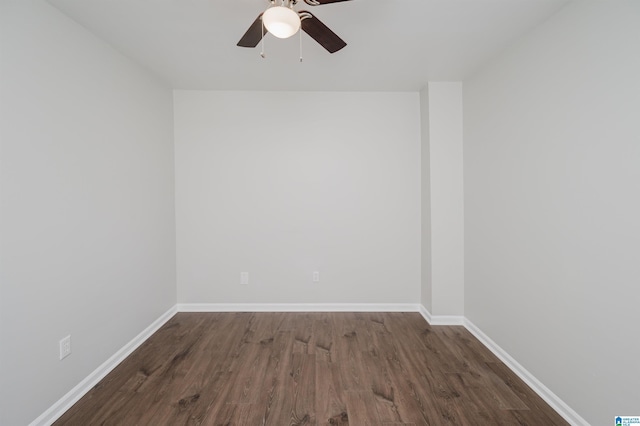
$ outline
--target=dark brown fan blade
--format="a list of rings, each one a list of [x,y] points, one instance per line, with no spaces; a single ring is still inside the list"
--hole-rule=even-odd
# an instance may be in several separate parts
[[[324,24],[308,11],[300,11],[299,13],[303,18],[301,22],[302,31],[303,30],[329,52],[334,53],[348,45],[338,36]]]
[[[262,19],[262,14],[260,14],[252,24],[237,44],[237,46],[244,47],[255,47],[261,40],[263,36]],[[266,29],[265,32],[266,35]]]
[[[348,0],[303,0],[309,5],[314,6],[327,4],[345,1],[350,1]]]

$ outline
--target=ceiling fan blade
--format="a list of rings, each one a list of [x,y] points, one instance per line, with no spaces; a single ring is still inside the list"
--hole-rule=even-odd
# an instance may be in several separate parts
[[[244,35],[242,37],[237,44],[237,46],[244,47],[256,47],[263,37],[262,18],[262,12],[251,25]],[[266,35],[266,30],[264,32]]]
[[[333,3],[346,1],[350,1],[348,0],[304,0],[308,5],[315,6]]]
[[[306,32],[311,37],[329,52],[334,53],[348,45],[343,40],[324,24],[308,11],[299,11],[302,18],[301,25],[302,30]]]

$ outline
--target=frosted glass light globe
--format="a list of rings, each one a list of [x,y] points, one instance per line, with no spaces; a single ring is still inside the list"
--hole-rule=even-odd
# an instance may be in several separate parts
[[[279,38],[287,38],[292,36],[300,29],[301,23],[300,17],[295,11],[290,8],[282,6],[275,6],[268,9],[264,12],[262,17],[264,25],[268,32]]]

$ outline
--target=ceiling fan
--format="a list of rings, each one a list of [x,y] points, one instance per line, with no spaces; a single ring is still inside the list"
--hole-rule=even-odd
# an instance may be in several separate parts
[[[236,45],[243,47],[256,47],[263,37],[266,31],[279,38],[289,38],[301,29],[329,52],[333,54],[347,45],[344,41],[311,13],[307,11],[297,11],[293,8],[299,0],[270,0],[271,4],[267,10],[259,15]],[[309,6],[315,6],[346,1],[350,0],[304,0]]]

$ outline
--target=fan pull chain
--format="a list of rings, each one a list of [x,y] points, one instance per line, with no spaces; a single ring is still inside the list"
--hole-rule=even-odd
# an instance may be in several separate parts
[[[298,30],[299,34],[299,43],[300,57],[299,61],[301,62],[303,61],[302,46],[302,30],[300,29]]]
[[[263,59],[265,58],[264,45],[264,23],[263,19],[261,17],[261,27],[262,31],[261,46],[261,51],[260,55]]]

